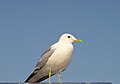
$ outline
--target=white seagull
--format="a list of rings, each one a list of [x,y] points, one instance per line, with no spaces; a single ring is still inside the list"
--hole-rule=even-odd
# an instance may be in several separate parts
[[[27,79],[25,82],[26,83],[37,83],[42,81],[48,78],[49,78],[49,84],[50,82],[50,77],[56,74],[58,74],[58,82],[60,82],[60,76],[61,72],[65,70],[69,64],[71,60],[72,55],[74,47],[73,47],[72,43],[77,42],[83,42],[82,40],[76,39],[73,35],[69,34],[63,34],[60,38],[58,42],[54,44],[43,53],[40,59],[35,67],[35,68],[32,73]]]

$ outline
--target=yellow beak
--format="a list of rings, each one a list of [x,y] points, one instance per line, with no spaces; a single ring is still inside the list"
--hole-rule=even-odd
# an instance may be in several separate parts
[[[78,39],[76,40],[73,41],[75,42],[84,42],[82,40]]]

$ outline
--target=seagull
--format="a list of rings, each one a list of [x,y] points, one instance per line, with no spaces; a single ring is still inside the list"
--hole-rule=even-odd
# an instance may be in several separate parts
[[[38,83],[48,78],[48,80],[49,84],[51,83],[50,80],[51,76],[56,75],[54,74],[58,74],[58,81],[60,84],[60,76],[61,72],[63,72],[68,66],[71,60],[73,51],[74,49],[73,43],[76,42],[83,42],[82,40],[78,39],[76,39],[73,35],[66,33],[62,35],[58,41],[59,42],[57,42],[48,48],[46,50],[42,55],[40,59],[36,65],[32,73],[27,79],[25,82],[26,83]]]

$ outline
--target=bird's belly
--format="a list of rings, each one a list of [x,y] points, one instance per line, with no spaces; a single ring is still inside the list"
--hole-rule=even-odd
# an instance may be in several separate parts
[[[49,59],[47,63],[48,67],[46,68],[50,69],[50,68],[54,71],[52,72],[58,73],[55,71],[59,71],[59,70],[63,71],[69,64],[71,60],[73,49],[74,48],[70,48],[68,49],[59,49],[54,52],[54,53]],[[58,54],[58,52],[59,52],[59,53]],[[61,52],[61,53],[60,54],[60,52]]]

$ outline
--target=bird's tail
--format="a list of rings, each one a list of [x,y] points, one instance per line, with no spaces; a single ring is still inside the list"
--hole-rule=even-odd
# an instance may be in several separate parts
[[[33,78],[32,73],[25,82],[26,83],[38,83],[43,81],[49,78],[49,75],[47,75],[33,82],[34,81],[30,81],[30,80],[32,76]],[[50,75],[53,76],[55,74]]]

